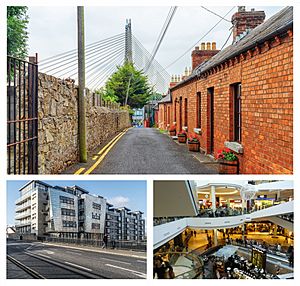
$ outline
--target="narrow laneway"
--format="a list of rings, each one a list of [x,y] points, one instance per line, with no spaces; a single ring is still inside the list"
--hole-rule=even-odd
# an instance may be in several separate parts
[[[92,170],[91,174],[211,174],[216,173],[216,170],[209,166],[201,163],[194,157],[192,153],[187,150],[186,146],[174,143],[170,137],[161,133],[157,129],[147,128],[131,128],[126,132],[109,152],[97,167]],[[81,164],[73,166],[68,172],[74,172],[81,167],[85,168],[82,174],[88,170],[90,166]]]

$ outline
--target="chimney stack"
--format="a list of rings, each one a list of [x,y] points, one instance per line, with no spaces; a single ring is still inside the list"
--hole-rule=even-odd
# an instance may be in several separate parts
[[[199,48],[195,47],[195,48],[192,52],[192,70],[193,70],[204,61],[209,59],[219,52],[220,51],[216,49],[216,42],[209,42],[205,43],[201,43],[201,47],[200,51]]]
[[[263,11],[255,11],[255,9],[251,9],[251,11],[246,11],[245,6],[238,6],[238,12],[237,12],[232,16],[232,20],[231,21],[233,25],[233,41],[236,41],[238,36],[239,36],[248,30],[252,30],[253,29],[264,22],[265,16],[265,12]]]

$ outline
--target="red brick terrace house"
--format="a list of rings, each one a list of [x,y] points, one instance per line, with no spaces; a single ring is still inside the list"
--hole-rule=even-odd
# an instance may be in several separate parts
[[[245,7],[239,7],[239,11],[232,16],[233,30],[233,44],[221,51],[217,51],[214,44],[203,44],[192,52],[192,73],[170,89],[169,97],[159,104],[159,127],[166,128],[176,122],[177,133],[186,126],[189,134],[197,134],[200,141],[201,148],[206,154],[216,156],[217,150],[227,147],[234,151],[238,156],[240,165],[240,173],[249,174],[291,174],[293,170],[293,7],[286,7],[275,15],[264,22],[265,16],[264,11],[245,11]]]

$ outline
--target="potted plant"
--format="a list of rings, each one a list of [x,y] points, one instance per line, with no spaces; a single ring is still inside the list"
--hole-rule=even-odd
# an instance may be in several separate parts
[[[222,174],[238,174],[238,157],[228,148],[224,148],[226,149],[220,150],[217,153],[217,157],[216,157],[219,162],[219,173]]]
[[[174,125],[172,125],[169,130],[169,135],[172,136],[176,136],[176,126]]]
[[[188,147],[189,151],[198,152],[199,152],[200,147],[200,143],[198,139],[195,135],[191,135],[188,139]]]
[[[187,137],[187,135],[185,131],[183,130],[179,133],[178,134],[178,142],[181,143],[186,143]]]

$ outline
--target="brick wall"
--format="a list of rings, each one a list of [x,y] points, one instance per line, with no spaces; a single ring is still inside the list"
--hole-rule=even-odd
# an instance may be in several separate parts
[[[237,36],[238,36],[244,32],[248,29],[253,29],[259,25],[264,22],[265,16],[265,12],[263,11],[256,11],[253,9],[250,11],[246,11],[242,9],[242,10],[237,12],[232,16],[232,20],[231,21],[233,25],[233,40],[235,40]]]
[[[176,104],[176,118],[180,117],[179,103],[174,103],[181,98],[188,98],[188,132],[192,133],[197,124],[197,92],[201,92],[201,129],[202,133],[199,137],[201,146],[208,154],[210,147],[210,125],[208,88],[214,87],[214,103],[213,107],[214,125],[214,154],[224,147],[224,142],[232,140],[233,129],[232,98],[230,91],[230,85],[241,82],[242,88],[242,144],[244,151],[243,155],[238,155],[240,163],[240,172],[250,174],[290,174],[293,170],[293,42],[292,35],[290,31],[281,38],[276,38],[262,46],[229,60],[205,74],[200,78],[189,81],[172,89],[173,109]],[[177,131],[180,131],[179,120],[177,120]],[[184,107],[182,107],[182,117],[184,113]]]
[[[60,173],[68,166],[78,161],[79,157],[78,148],[78,125],[77,112],[78,108],[77,101],[77,89],[74,83],[56,78],[55,77],[40,73],[38,83],[39,109],[39,121],[38,134],[39,145],[38,149],[39,157],[39,174],[51,174]],[[94,106],[92,97],[92,93],[87,90],[86,101],[86,117],[87,147],[89,152],[101,144],[107,141],[112,136],[130,125],[129,115],[127,111],[110,109],[106,107]]]
[[[173,125],[174,120],[173,115],[173,108],[172,103],[159,103],[159,108],[157,113],[158,127],[162,129],[169,129],[169,127]]]

